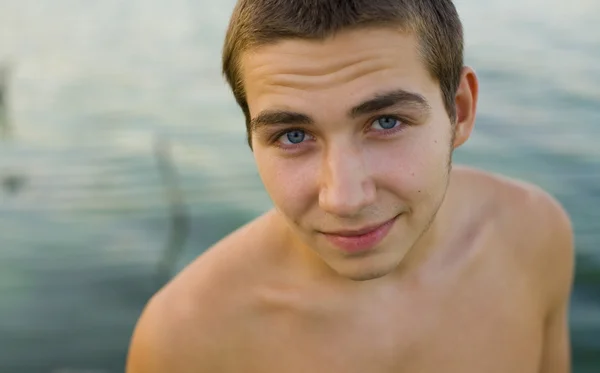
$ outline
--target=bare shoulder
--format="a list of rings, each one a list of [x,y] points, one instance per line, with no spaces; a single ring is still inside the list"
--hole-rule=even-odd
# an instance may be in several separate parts
[[[219,371],[226,339],[230,337],[233,327],[230,322],[238,317],[248,298],[246,291],[252,282],[254,270],[261,266],[258,245],[261,241],[268,216],[262,216],[231,233],[207,250],[187,266],[151,298],[144,309],[136,325],[131,341],[127,361],[127,373],[179,372],[210,372]]]
[[[550,243],[560,241],[565,245],[572,240],[572,228],[570,216],[561,203],[547,191],[536,185],[528,182],[468,167],[461,166],[454,169],[452,178],[463,191],[481,204],[491,205],[494,212],[494,222],[502,233],[528,244],[538,243],[551,250]]]
[[[464,166],[454,166],[452,178],[456,183],[461,185],[471,196],[474,193],[488,200],[504,207],[503,212],[508,214],[513,213],[521,214],[526,212],[530,214],[545,216],[549,214],[548,218],[560,219],[561,223],[570,225],[570,219],[566,211],[558,200],[548,192],[537,185],[524,181],[512,178],[502,175]],[[528,222],[532,226],[539,222],[538,221]]]
[[[574,261],[574,239],[572,223],[569,214],[561,203],[547,191],[534,184],[500,175],[466,167],[457,167],[452,177],[472,195],[477,195],[481,203],[493,206],[493,224],[498,237],[502,237],[503,242],[513,250],[507,250],[520,265],[539,281],[537,289],[544,293],[549,293],[547,298],[551,303],[562,302],[569,292],[572,280]]]
[[[211,342],[211,334],[215,332],[210,330],[209,315],[200,315],[183,293],[167,287],[153,296],[144,309],[135,327],[128,352],[126,369],[126,373],[135,373],[172,372],[176,373],[191,372],[190,365],[197,361],[203,361],[203,366],[195,366],[195,372],[208,372],[213,371],[212,363],[217,352],[216,347]],[[193,336],[192,329],[202,331],[202,335]],[[196,356],[190,355],[190,348],[196,348]]]

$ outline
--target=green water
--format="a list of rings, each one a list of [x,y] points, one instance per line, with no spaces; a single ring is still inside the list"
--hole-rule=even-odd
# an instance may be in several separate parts
[[[269,207],[244,138],[243,119],[219,73],[219,51],[233,1],[149,0],[115,1],[65,0],[0,0],[0,58],[15,61],[9,99],[16,136],[0,142],[0,178],[25,181],[19,194],[0,193],[0,372],[122,372],[129,336],[142,307],[161,281],[156,265],[163,254],[169,230],[169,208],[152,148],[155,135],[170,138],[173,156],[191,218],[191,233],[174,268],[180,269],[212,243]],[[577,242],[577,276],[572,301],[571,328],[575,373],[600,372],[600,117],[600,1],[564,0],[485,1],[465,0],[456,2],[465,22],[467,37],[467,62],[476,68],[481,78],[481,98],[477,128],[470,142],[455,155],[457,161],[538,183],[558,197],[573,217]]]

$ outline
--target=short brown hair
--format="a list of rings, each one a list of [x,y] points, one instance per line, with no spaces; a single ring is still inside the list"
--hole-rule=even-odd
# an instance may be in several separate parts
[[[245,116],[250,146],[250,115],[240,70],[240,57],[247,50],[276,42],[282,39],[322,39],[344,30],[365,27],[392,27],[415,34],[419,41],[420,53],[432,77],[439,82],[447,112],[453,123],[456,118],[454,102],[463,66],[463,32],[462,25],[452,0],[238,0],[231,17],[227,32],[223,49],[222,62],[223,73],[233,92],[235,98]]]

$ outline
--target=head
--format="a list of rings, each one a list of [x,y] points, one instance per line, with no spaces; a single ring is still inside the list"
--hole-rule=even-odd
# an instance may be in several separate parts
[[[246,118],[248,137],[264,185],[278,211],[285,220],[302,248],[340,276],[356,280],[379,278],[394,271],[410,251],[430,230],[444,199],[448,184],[453,150],[466,141],[473,126],[477,96],[477,82],[474,72],[463,64],[463,36],[460,21],[451,0],[238,0],[227,34],[223,56],[224,73]],[[384,227],[369,234],[361,234],[385,223]]]

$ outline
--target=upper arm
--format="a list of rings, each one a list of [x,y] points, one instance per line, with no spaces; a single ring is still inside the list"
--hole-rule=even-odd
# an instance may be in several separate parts
[[[155,373],[214,372],[212,365],[212,360],[209,356],[208,344],[202,343],[203,337],[195,332],[202,328],[190,316],[190,312],[180,306],[173,305],[179,303],[176,299],[167,300],[162,296],[155,296],[148,304],[140,316],[132,336],[127,357],[126,368],[126,373]]]
[[[538,265],[541,281],[540,286],[545,313],[544,318],[544,335],[540,373],[566,373],[571,371],[570,341],[568,320],[569,312],[569,305],[574,273],[574,241],[572,225],[569,216],[558,202],[546,194],[542,194],[538,210],[540,214],[539,222],[540,236],[542,237],[540,250],[536,261]]]
[[[127,357],[126,368],[126,373],[143,373],[174,372],[174,367],[171,366],[174,354],[172,343],[169,331],[161,314],[162,308],[154,297],[144,309],[135,327],[131,340]]]
[[[566,303],[551,311],[545,321],[544,332],[544,342],[543,346],[540,373],[567,373],[571,371],[570,345],[570,341],[568,323],[568,308]]]

